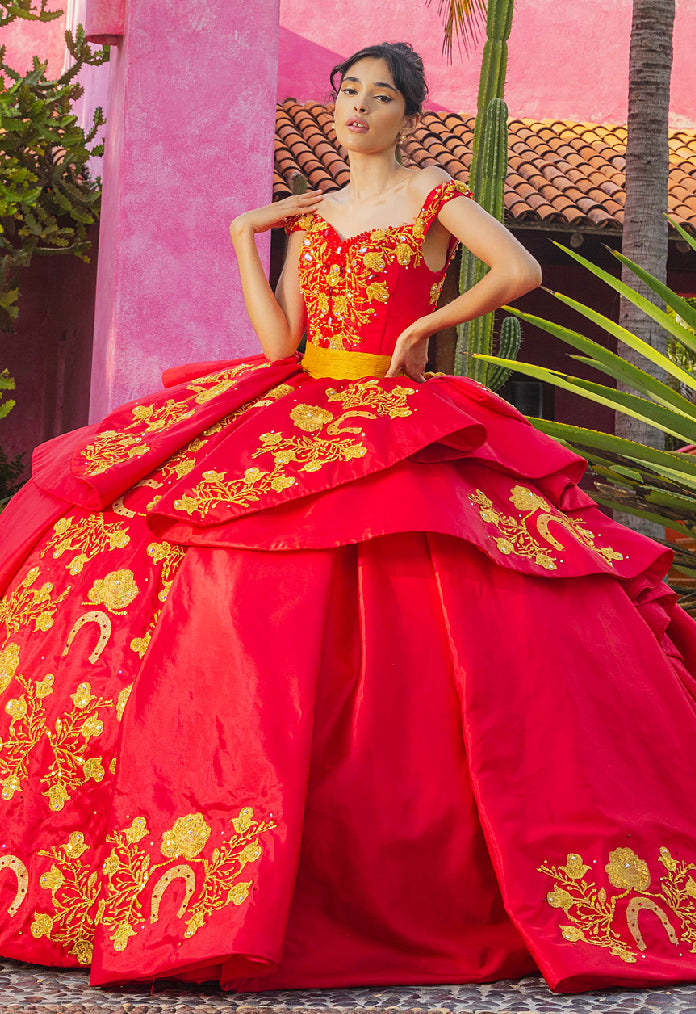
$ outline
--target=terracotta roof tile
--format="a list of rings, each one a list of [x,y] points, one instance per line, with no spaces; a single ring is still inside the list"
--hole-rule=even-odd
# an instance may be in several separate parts
[[[568,226],[580,230],[620,230],[623,223],[626,127],[565,120],[512,119],[509,124],[509,167],[505,192],[506,221],[511,224]],[[314,102],[303,104],[288,100],[277,107],[274,186],[274,196],[279,198],[289,193],[294,175],[303,174],[311,186],[328,192],[346,184],[349,173],[345,152],[337,143],[333,124],[332,107]],[[466,182],[471,159],[471,148],[475,119],[471,115],[448,112],[426,112],[416,130],[401,147],[404,165],[417,166],[440,165],[456,178]],[[696,131],[672,130],[670,134],[670,213],[696,233]]]

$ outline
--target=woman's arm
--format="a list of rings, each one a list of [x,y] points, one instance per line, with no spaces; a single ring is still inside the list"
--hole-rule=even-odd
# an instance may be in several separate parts
[[[284,222],[287,218],[313,211],[323,198],[320,193],[308,192],[241,214],[229,226],[238,262],[243,295],[248,316],[261,344],[264,354],[271,360],[285,358],[296,350],[304,332],[305,322],[304,302],[300,288],[298,271],[299,253],[304,232],[297,232],[290,234],[285,264],[274,296],[262,265],[254,236]]]
[[[538,263],[515,238],[510,232],[471,200],[464,199],[451,201],[443,207],[438,217],[440,223],[480,260],[489,265],[490,270],[476,285],[444,306],[417,320],[398,337],[388,376],[396,376],[402,371],[416,381],[423,381],[429,337],[435,332],[481,316],[517,298],[539,285],[541,281],[541,270]]]

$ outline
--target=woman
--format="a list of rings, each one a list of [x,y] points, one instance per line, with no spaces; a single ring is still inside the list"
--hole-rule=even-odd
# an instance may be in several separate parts
[[[693,768],[695,631],[662,581],[669,560],[662,548],[610,522],[576,486],[584,463],[537,432],[508,404],[467,379],[424,376],[428,335],[516,297],[540,281],[535,261],[439,170],[407,171],[394,158],[399,135],[413,128],[425,93],[421,62],[407,45],[386,45],[361,51],[337,68],[336,132],[351,156],[351,185],[337,194],[299,196],[240,216],[231,226],[248,309],[266,356],[169,371],[164,392],[123,407],[98,426],[59,438],[36,453],[34,478],[3,516],[2,769],[1,954],[33,962],[90,965],[98,984],[171,975],[244,990],[390,983],[483,981],[541,970],[554,990],[686,980],[696,977],[696,797]],[[460,239],[492,267],[483,281],[442,309],[435,309],[446,265]],[[290,233],[288,259],[275,297],[261,270],[252,235],[284,221]],[[302,361],[294,354],[306,326],[309,341]]]

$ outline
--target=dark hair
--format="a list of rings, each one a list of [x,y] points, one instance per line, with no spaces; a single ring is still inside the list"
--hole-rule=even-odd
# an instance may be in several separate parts
[[[333,68],[330,74],[330,83],[335,96],[346,73],[355,64],[364,58],[383,59],[388,65],[394,84],[405,100],[405,115],[420,113],[428,91],[422,59],[408,43],[391,43],[386,42],[363,48]],[[340,78],[338,88],[334,80],[338,74]]]

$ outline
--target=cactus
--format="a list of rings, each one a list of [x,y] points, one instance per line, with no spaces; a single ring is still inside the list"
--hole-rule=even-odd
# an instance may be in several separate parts
[[[511,360],[517,360],[522,340],[522,329],[518,318],[508,316],[503,319],[500,329],[497,355],[504,359]],[[510,368],[492,366],[489,370],[487,381],[490,388],[497,391],[505,384],[512,372]]]
[[[489,0],[487,20],[487,40],[484,47],[478,97],[478,108],[474,133],[470,174],[470,186],[477,202],[497,220],[502,221],[504,210],[504,184],[507,173],[507,151],[508,147],[507,110],[503,97],[507,60],[507,42],[512,24],[513,0]],[[470,358],[470,353],[490,354],[493,346],[493,314],[459,325],[454,371],[457,375],[465,374],[497,388],[505,382],[509,373],[500,369],[492,370],[488,364]],[[462,253],[459,283],[460,292],[467,291],[484,276],[489,268],[465,249]],[[504,346],[516,355],[522,337],[512,324],[500,336],[500,348]]]

